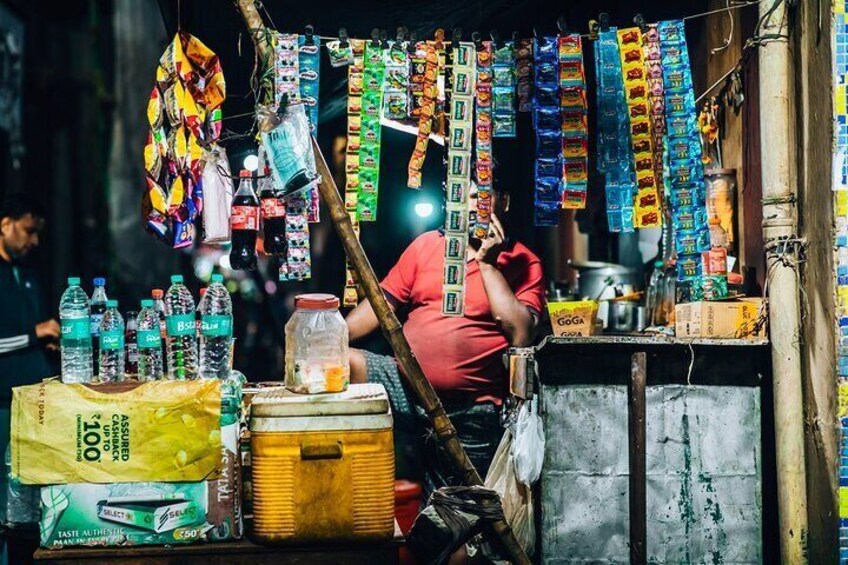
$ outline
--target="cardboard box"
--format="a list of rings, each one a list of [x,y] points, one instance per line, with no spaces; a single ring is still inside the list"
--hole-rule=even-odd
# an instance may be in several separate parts
[[[548,310],[554,335],[558,337],[565,337],[588,336],[593,334],[595,329],[595,321],[598,311],[598,303],[594,301],[574,301],[570,302],[553,302],[548,304]]]
[[[755,339],[766,338],[766,332],[765,323],[758,323],[763,300],[759,298],[748,298],[732,301],[707,301],[679,304],[675,307],[675,324],[676,336],[680,338]]]
[[[120,546],[182,544],[200,541],[224,541],[243,537],[240,460],[238,455],[239,423],[235,422],[221,427],[221,474],[219,478],[200,482],[178,483],[155,482],[102,484],[82,483],[47,486],[41,489],[41,546],[49,548],[59,548],[69,546]]]

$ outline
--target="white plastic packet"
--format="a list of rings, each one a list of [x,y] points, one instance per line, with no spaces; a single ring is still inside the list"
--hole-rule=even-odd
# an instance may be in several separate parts
[[[537,412],[537,398],[524,403],[520,410],[515,427],[515,436],[512,446],[511,453],[514,461],[516,478],[529,488],[537,481],[541,473],[544,458],[545,438],[541,418]]]
[[[500,495],[505,519],[512,529],[518,541],[528,555],[532,555],[535,548],[536,538],[532,494],[532,490],[517,480],[513,458],[511,453],[514,442],[511,431],[507,429],[504,434],[495,454],[485,480],[484,486],[496,491]],[[491,549],[484,545],[483,552],[491,558],[495,557]]]
[[[230,242],[230,214],[233,195],[233,184],[228,159],[224,148],[218,146],[210,151],[205,151],[203,155],[204,165],[202,172],[203,208],[203,242],[207,244],[224,244]]]

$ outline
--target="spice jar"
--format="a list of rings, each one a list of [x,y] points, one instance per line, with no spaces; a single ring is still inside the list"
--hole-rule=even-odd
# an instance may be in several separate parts
[[[348,328],[339,311],[339,298],[328,294],[302,294],[295,298],[295,311],[285,327],[286,344],[285,369],[285,386],[293,392],[309,394],[341,392],[348,388],[350,374],[348,340]]]

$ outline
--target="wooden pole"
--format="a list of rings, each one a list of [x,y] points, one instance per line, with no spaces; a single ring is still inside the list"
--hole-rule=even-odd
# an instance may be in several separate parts
[[[468,457],[458,438],[455,430],[432,386],[426,378],[405,337],[400,323],[387,301],[361,244],[355,233],[349,215],[317,141],[313,137],[313,145],[318,173],[321,177],[320,192],[356,276],[379,321],[384,334],[392,347],[403,376],[423,407],[432,422],[438,440],[449,456],[465,485],[482,485],[483,481]],[[253,0],[238,0],[239,7],[259,53],[263,60],[268,60],[265,53],[269,45],[263,39],[267,37],[263,22]],[[530,565],[530,561],[505,519],[492,524],[493,530],[512,563]]]
[[[630,524],[630,565],[642,565],[646,563],[647,511],[646,486],[646,353],[638,352],[633,354],[631,361],[631,375],[628,398],[629,444],[629,502]]]

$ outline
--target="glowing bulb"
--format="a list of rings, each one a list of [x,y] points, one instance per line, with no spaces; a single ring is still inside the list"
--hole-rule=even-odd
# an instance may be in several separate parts
[[[231,268],[230,258],[228,253],[223,253],[220,257],[218,262],[220,267],[225,270],[230,270]]]
[[[257,155],[251,154],[246,156],[243,162],[244,169],[249,170],[247,171],[253,172],[257,171],[259,164],[259,160]]]
[[[426,218],[432,215],[434,208],[433,204],[429,202],[420,202],[415,204],[414,209],[417,216],[422,218]]]

